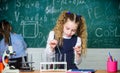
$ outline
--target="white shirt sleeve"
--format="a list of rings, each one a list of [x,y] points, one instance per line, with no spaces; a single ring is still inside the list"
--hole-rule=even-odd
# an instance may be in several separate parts
[[[47,42],[45,50],[46,60],[48,61],[50,61],[54,58],[55,52],[56,51],[52,52],[50,46],[50,44],[49,46],[50,41],[54,39],[54,31],[50,31],[49,35],[48,36]]]
[[[75,56],[75,61],[74,59],[75,64],[79,65],[80,64],[82,60],[82,56],[78,59],[76,58],[76,54],[77,55],[75,51],[74,50]],[[77,41],[75,46],[81,46],[81,38],[79,37],[77,37]]]

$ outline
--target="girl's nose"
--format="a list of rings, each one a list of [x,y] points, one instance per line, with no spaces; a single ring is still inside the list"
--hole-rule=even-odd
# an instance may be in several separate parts
[[[68,32],[69,36],[72,32],[70,29]]]

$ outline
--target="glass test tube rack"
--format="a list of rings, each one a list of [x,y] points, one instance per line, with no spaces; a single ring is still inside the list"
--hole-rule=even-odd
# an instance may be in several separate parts
[[[34,71],[33,68],[34,68],[33,65],[34,62],[32,60],[32,53],[30,56],[30,61],[28,61],[29,60],[28,55],[27,53],[27,61],[25,61],[25,59],[26,58],[22,57],[22,66],[20,71]]]
[[[40,73],[55,73],[53,72],[62,73],[66,73],[67,71],[67,65],[66,58],[66,54],[61,55],[59,54],[55,54],[51,61],[47,59],[45,60],[40,62]],[[46,57],[47,58],[45,55],[43,58],[42,54],[41,57],[42,61],[44,57],[45,58]]]

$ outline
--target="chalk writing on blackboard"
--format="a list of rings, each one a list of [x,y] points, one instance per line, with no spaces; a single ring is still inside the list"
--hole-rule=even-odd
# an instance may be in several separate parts
[[[45,47],[46,45],[47,37],[49,33],[50,29],[51,31],[52,29],[56,23],[56,21],[61,11],[66,10],[76,13],[76,14],[84,16],[86,20],[88,35],[88,45],[87,43],[88,48],[120,48],[120,24],[120,2],[119,0],[113,1],[115,0],[46,0],[48,1],[42,0],[11,0],[13,1],[5,0],[0,0],[0,20],[5,19],[9,20],[11,23],[16,33],[21,33],[23,36],[28,45],[28,47],[34,47],[36,48],[41,47]]]

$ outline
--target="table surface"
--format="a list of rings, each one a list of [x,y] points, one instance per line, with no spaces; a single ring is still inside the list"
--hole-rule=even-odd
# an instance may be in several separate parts
[[[108,72],[105,70],[96,70],[96,72],[94,73],[120,73],[120,69],[118,72]],[[40,71],[33,71],[31,72],[19,72],[22,73],[40,73]],[[41,72],[44,73],[65,73],[63,72]]]
[[[94,73],[120,73],[120,69],[118,72],[108,72],[105,70],[96,70],[96,72]],[[27,72],[19,72],[22,73],[40,73],[40,71],[36,70],[35,71]],[[65,73],[63,72],[41,72],[44,73]],[[2,73],[1,70],[0,73]]]

